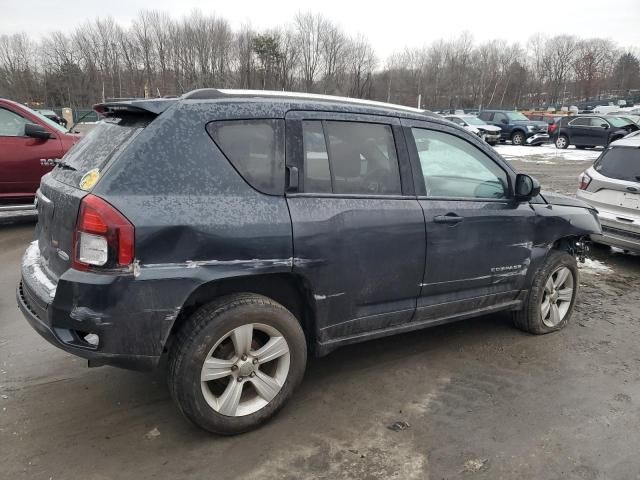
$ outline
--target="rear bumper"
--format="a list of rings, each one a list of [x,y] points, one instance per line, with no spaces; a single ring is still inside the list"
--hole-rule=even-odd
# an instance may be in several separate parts
[[[136,278],[132,275],[99,274],[69,269],[54,281],[46,268],[42,266],[38,244],[34,241],[27,250],[22,261],[22,278],[17,289],[17,304],[28,322],[40,335],[53,345],[77,356],[89,360],[91,365],[107,364],[137,370],[151,370],[158,364],[172,326],[179,313],[184,298],[179,299],[175,296],[184,295],[184,285],[180,288],[170,280]],[[92,342],[86,337],[92,333]]]
[[[103,352],[90,348],[79,346],[80,338],[69,329],[55,329],[45,320],[41,318],[37,312],[38,308],[22,280],[18,286],[16,293],[18,306],[24,316],[31,327],[47,341],[53,345],[69,353],[88,360],[91,366],[110,365],[136,370],[152,370],[157,364],[160,357],[140,356]]]
[[[598,216],[602,226],[602,235],[591,235],[591,238],[594,242],[608,245],[636,252],[640,252],[640,228],[636,223],[632,224],[626,223],[616,220],[615,214],[600,210]]]

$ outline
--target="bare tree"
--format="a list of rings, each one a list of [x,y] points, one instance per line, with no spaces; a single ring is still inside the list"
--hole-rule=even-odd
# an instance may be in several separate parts
[[[322,39],[326,24],[326,20],[320,14],[306,13],[298,13],[294,21],[300,47],[301,68],[303,75],[304,85],[305,91],[309,92],[313,91],[313,87],[319,70],[322,57]]]

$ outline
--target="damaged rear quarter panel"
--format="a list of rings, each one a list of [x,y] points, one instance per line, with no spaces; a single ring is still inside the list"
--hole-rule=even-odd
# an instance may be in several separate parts
[[[129,317],[135,322],[135,315],[144,309],[143,315],[163,324],[161,335],[148,340],[161,349],[179,310],[191,293],[200,285],[217,279],[268,273],[291,272],[293,260],[291,222],[284,196],[271,196],[257,192],[243,180],[206,132],[205,125],[214,120],[254,117],[283,118],[282,107],[274,109],[263,105],[245,105],[202,102],[192,104],[182,101],[171,107],[145,129],[111,167],[94,191],[124,214],[135,225],[135,273],[124,280],[123,289],[115,289],[102,311],[120,314],[130,308]]]

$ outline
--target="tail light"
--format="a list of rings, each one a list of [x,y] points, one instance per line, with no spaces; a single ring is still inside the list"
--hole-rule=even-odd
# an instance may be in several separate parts
[[[592,179],[588,174],[584,173],[582,173],[579,177],[580,184],[579,185],[579,189],[582,190],[586,190],[588,187]]]
[[[134,228],[127,218],[111,205],[99,197],[89,194],[82,200],[74,234],[72,267],[78,270],[97,270],[104,269],[119,270],[126,269],[132,264],[134,257]]]

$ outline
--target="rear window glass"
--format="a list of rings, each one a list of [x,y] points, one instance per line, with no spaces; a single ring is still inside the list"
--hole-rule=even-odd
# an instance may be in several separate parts
[[[266,194],[281,195],[284,191],[284,170],[285,162],[284,147],[285,143],[284,128],[284,120],[268,119],[254,120],[215,121],[207,124],[207,131],[220,149],[247,183],[257,190]]]
[[[125,118],[110,118],[100,122],[65,154],[62,160],[62,165],[55,168],[53,174],[57,180],[77,187],[82,177],[91,170],[96,169],[101,172],[115,156],[120,152],[151,122],[154,117],[140,116],[134,116]]]
[[[599,173],[607,177],[622,180],[634,182],[640,182],[640,148],[624,147],[615,147],[607,150],[602,155],[594,164],[594,169]]]

